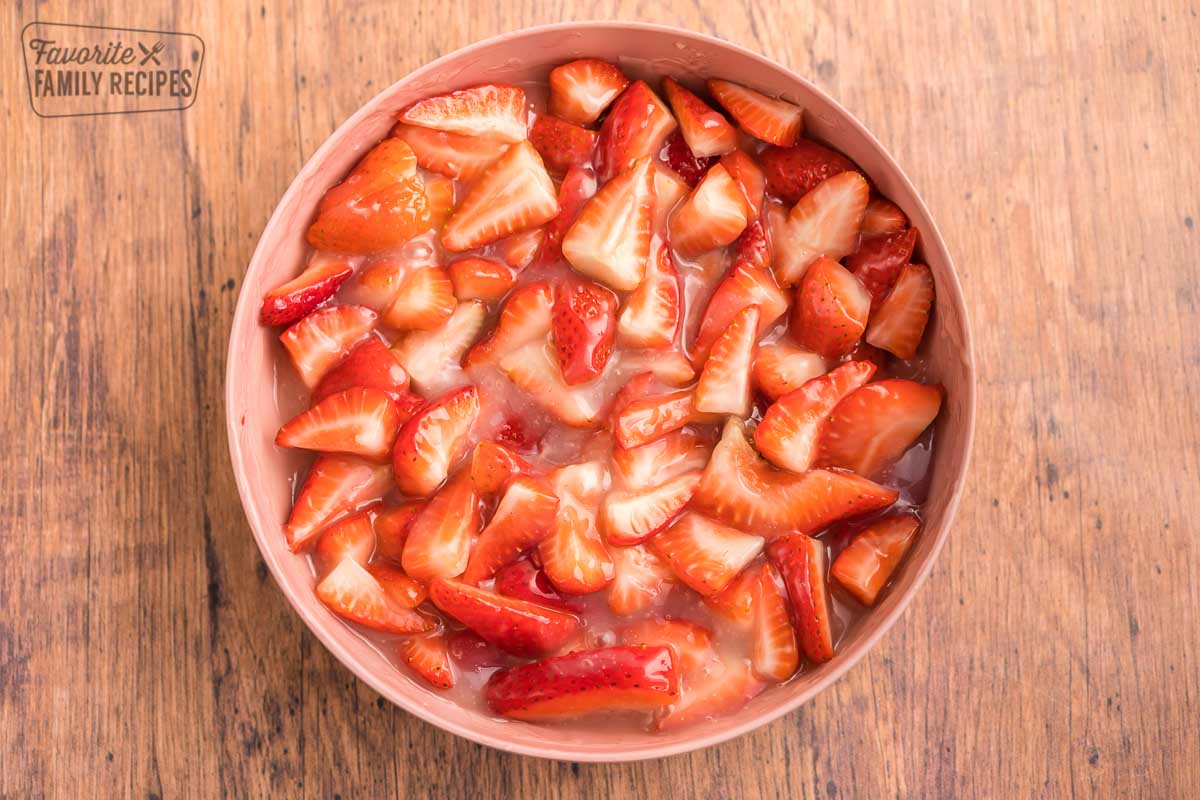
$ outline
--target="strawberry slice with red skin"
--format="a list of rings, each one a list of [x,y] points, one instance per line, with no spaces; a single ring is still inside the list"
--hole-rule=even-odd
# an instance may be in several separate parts
[[[876,309],[887,295],[902,270],[909,262],[915,249],[918,234],[916,229],[909,229],[898,233],[863,239],[856,251],[844,259],[844,266],[855,274],[866,287],[872,298],[872,310]]]
[[[866,328],[870,311],[871,299],[867,290],[855,276],[835,261],[822,257],[813,263],[805,273],[797,289],[790,322],[791,335],[800,346],[827,358],[835,359],[848,353],[856,346]]]
[[[264,295],[260,316],[262,324],[276,326],[289,324],[303,317],[330,298],[353,272],[351,264],[340,258],[315,258],[301,274]]]
[[[701,471],[695,470],[666,481],[654,488],[638,492],[618,490],[612,492],[605,498],[603,513],[603,526],[607,540],[613,545],[628,546],[642,542],[664,529],[680,512],[693,496],[701,478]]]
[[[749,534],[714,521],[698,514],[688,512],[650,542],[652,549],[669,564],[680,580],[701,595],[708,596],[720,592],[752,561],[762,552],[764,541],[762,537]]]
[[[369,308],[378,313],[388,309],[398,292],[402,282],[412,267],[406,259],[387,257],[373,260],[363,266],[349,282],[347,294],[358,304]],[[430,258],[427,265],[433,265],[437,262]]]
[[[766,182],[767,190],[792,205],[823,181],[840,173],[857,170],[856,165],[842,154],[808,139],[800,138],[793,147],[767,147],[759,156]]]
[[[725,332],[736,317],[751,305],[757,305],[760,311],[756,333],[756,338],[766,333],[787,310],[790,304],[787,294],[781,290],[768,270],[747,262],[737,262],[718,286],[707,304],[695,341],[692,345],[692,364],[699,366],[704,364],[713,345]]]
[[[763,563],[756,574],[753,632],[752,666],[756,675],[763,680],[781,682],[791,677],[799,667],[799,653],[795,632],[790,616],[785,591],[775,570],[769,563]]]
[[[646,397],[626,403],[615,416],[613,426],[614,435],[619,446],[627,449],[643,445],[659,437],[681,428],[691,422],[706,422],[712,419],[709,415],[702,414],[695,408],[693,391],[688,389]]]
[[[364,566],[368,563],[376,547],[376,536],[372,522],[375,511],[374,506],[341,519],[323,531],[314,548],[314,553],[317,562],[325,570],[331,570],[345,558],[349,558]]]
[[[893,378],[869,384],[858,389],[843,399],[834,410],[822,431],[818,445],[817,463],[822,466],[832,466],[851,470],[865,477],[872,477],[897,460],[912,446],[938,415],[942,400],[941,387],[926,385],[903,379]]]
[[[540,472],[526,460],[502,444],[488,441],[484,441],[477,444],[471,460],[470,473],[477,492],[481,494],[495,494],[503,491],[512,479],[522,475],[536,477]]]
[[[388,138],[378,143],[361,159],[343,180],[328,190],[322,198],[318,206],[318,216],[337,207],[362,207],[368,199],[397,184],[409,181],[416,175],[417,160],[412,150],[403,140]]]
[[[393,301],[381,316],[381,323],[387,327],[400,331],[415,330],[432,330],[440,327],[451,317],[457,305],[453,284],[447,271],[438,265],[411,270],[403,278]]]
[[[493,577],[498,569],[516,560],[519,555],[542,542],[554,529],[558,499],[549,486],[540,480],[521,476],[510,482],[492,518],[473,547],[467,568],[462,577],[463,582],[476,585]]]
[[[517,271],[506,264],[489,259],[471,256],[453,262],[447,267],[454,289],[454,294],[460,301],[473,300],[492,302],[499,300],[512,289],[517,279]]]
[[[790,600],[798,642],[806,657],[815,663],[823,663],[833,658],[834,652],[831,624],[831,613],[826,575],[826,549],[823,543],[804,534],[787,534],[773,539],[767,548],[767,556],[780,572]]]
[[[403,552],[411,527],[424,505],[421,501],[411,501],[395,506],[381,506],[374,509],[373,524],[376,557],[399,564],[402,562]]]
[[[545,238],[545,232],[543,228],[535,228],[508,237],[500,243],[499,249],[505,262],[511,267],[519,271],[528,266],[540,250]]]
[[[761,311],[757,305],[751,305],[737,314],[724,333],[713,346],[704,366],[695,390],[695,407],[700,412],[748,417],[751,407],[751,371]]]
[[[378,389],[356,387],[326,398],[306,411],[302,412],[280,428],[274,443],[282,447],[308,449],[328,453],[344,453],[384,461],[390,453],[401,424],[401,417],[395,403],[387,393]]]
[[[738,662],[696,684],[686,687],[679,700],[665,709],[655,719],[654,730],[659,732],[676,730],[706,720],[729,715],[739,710],[766,688],[767,684],[759,680],[745,662]]]
[[[481,500],[467,471],[463,470],[453,476],[419,511],[409,527],[401,559],[404,571],[416,580],[429,581],[441,577],[457,577],[465,571],[473,542],[482,527]]]
[[[484,324],[487,311],[483,303],[476,301],[466,301],[458,304],[450,318],[439,328],[428,331],[410,331],[392,347],[396,357],[409,374],[412,385],[427,396],[445,385],[449,374],[458,368],[464,356],[475,341]]]
[[[680,178],[689,189],[697,184],[715,161],[716,157],[699,157],[691,150],[678,130],[668,136],[660,153],[660,158],[669,165],[670,170]]]
[[[520,142],[526,139],[528,105],[524,91],[516,86],[497,84],[482,84],[444,94],[423,99],[409,106],[398,115],[402,122],[446,132],[474,136],[486,136],[512,143]]]
[[[320,455],[310,469],[285,526],[285,534],[289,548],[294,552],[300,552],[327,525],[346,513],[366,503],[381,498],[393,484],[390,468],[354,456],[340,455]]]
[[[893,234],[901,232],[909,225],[908,218],[896,204],[884,198],[877,197],[870,200],[864,218],[862,232],[863,237],[870,237]]]
[[[791,286],[799,282],[811,264],[822,256],[836,261],[854,252],[858,245],[861,226],[869,196],[869,186],[865,178],[857,172],[844,172],[825,180],[800,199],[790,211],[786,221],[772,238],[776,277],[782,286]]]
[[[720,163],[708,170],[704,177],[675,211],[668,222],[671,245],[681,254],[692,257],[736,241],[748,223],[748,208],[740,186]]]
[[[522,558],[503,567],[495,574],[494,590],[501,595],[577,613],[583,610],[582,604],[576,599],[562,593],[553,585],[545,571],[538,568],[529,558]]]
[[[414,636],[401,641],[398,647],[398,653],[402,661],[434,689],[447,690],[455,686],[455,678],[448,653],[446,638],[442,633],[423,636]]]
[[[708,90],[733,118],[742,130],[754,137],[772,144],[783,146],[792,146],[803,132],[803,109],[790,103],[769,97],[747,87],[724,80],[709,79]]]
[[[610,547],[609,552],[613,560],[615,573],[613,582],[609,585],[608,604],[615,615],[626,617],[638,615],[662,601],[675,581],[674,574],[669,566],[655,553],[643,544],[627,547]]]
[[[871,362],[847,362],[826,374],[813,378],[795,391],[785,395],[769,407],[754,432],[754,442],[759,452],[776,466],[799,473],[807,471],[813,464],[817,451],[817,443],[823,425],[840,401],[851,392],[867,383],[874,375],[876,368]]]
[[[590,167],[573,166],[567,172],[559,188],[558,194],[559,214],[544,227],[545,235],[539,257],[539,263],[547,264],[555,262],[562,257],[562,241],[565,234],[574,223],[582,209],[590,198],[594,196],[598,187],[594,172]]]
[[[723,155],[736,149],[738,144],[737,133],[723,115],[713,109],[696,95],[669,76],[663,79],[663,91],[679,125],[679,131],[692,153],[701,158]]]
[[[874,608],[879,594],[904,558],[914,542],[920,527],[920,520],[915,514],[906,513],[880,519],[859,533],[837,556],[831,569],[832,576],[863,605]]]
[[[453,180],[443,175],[432,174],[424,176],[424,186],[429,212],[429,230],[440,231],[453,212],[455,203],[455,184]]]
[[[408,409],[411,415],[412,406],[411,395],[408,391],[409,381],[408,375],[391,350],[376,336],[369,336],[352,349],[344,361],[329,371],[313,391],[311,400],[314,405],[333,395],[358,387],[376,389],[386,392],[402,411]]]
[[[529,343],[546,337],[551,331],[553,315],[553,290],[547,282],[539,281],[521,287],[512,293],[504,303],[492,333],[469,352],[465,362],[468,366],[496,361]]]
[[[754,383],[761,392],[774,401],[798,389],[810,380],[824,374],[828,369],[824,358],[785,341],[777,341],[772,343],[760,345],[756,350],[752,374]]]
[[[578,125],[591,125],[603,112],[625,89],[629,82],[620,69],[611,63],[596,59],[580,59],[558,66],[549,73],[549,109],[551,114]]]
[[[410,577],[398,566],[381,561],[377,561],[368,565],[367,570],[381,585],[392,601],[406,608],[417,608],[426,598],[426,591],[423,585]]]
[[[648,260],[645,278],[629,297],[620,314],[618,325],[618,335],[622,343],[630,347],[659,349],[671,347],[675,341],[681,318],[681,295],[679,275],[668,247],[658,247],[656,256]]]
[[[679,696],[679,680],[674,651],[671,647],[628,646],[619,645],[575,652],[498,671],[489,681],[485,689],[488,706],[502,717],[526,720],[544,720],[568,718],[595,712],[652,710],[668,705]]]
[[[374,577],[361,565],[352,559],[344,559],[316,586],[316,595],[331,611],[344,618],[369,628],[383,632],[404,634],[421,632],[429,629],[429,621],[413,609],[404,607],[393,600]]]
[[[711,453],[711,444],[693,430],[685,428],[667,434],[643,445],[629,449],[615,448],[612,454],[613,474],[620,487],[631,492],[646,491],[693,470],[702,470],[707,463]]]
[[[458,134],[401,123],[393,128],[392,135],[401,138],[412,148],[418,165],[427,170],[469,183],[476,179],[508,149],[509,143],[494,137]]]
[[[752,222],[759,220],[766,187],[765,175],[752,157],[742,150],[736,150],[722,157],[720,162],[734,180],[740,191],[746,206],[748,220]]]
[[[596,145],[597,133],[552,115],[538,115],[530,132],[530,142],[541,156],[549,172],[556,175],[563,175],[573,166],[580,166],[590,163]]]
[[[820,469],[801,474],[775,470],[763,461],[750,445],[740,421],[727,420],[721,440],[714,451],[692,503],[697,510],[725,523],[746,530],[761,531],[765,534],[788,530],[807,532],[819,531],[836,521],[871,512],[889,506],[898,499],[898,492],[852,474]]]
[[[511,147],[473,183],[468,192],[442,230],[441,240],[444,247],[451,252],[461,252],[494,242],[510,235],[541,226],[555,217],[559,210],[554,186],[537,151],[526,141]]]
[[[654,194],[654,176],[651,159],[640,160],[628,170],[603,185],[584,207],[562,241],[562,254],[575,270],[616,290],[631,291],[642,281],[650,252]]]
[[[598,508],[609,485],[609,476],[605,464],[598,462],[587,462],[559,468],[553,475],[553,487],[559,501],[552,532],[538,546],[538,555],[546,576],[558,590],[570,594],[586,594],[598,591],[612,581],[614,574],[613,562],[601,538],[597,522]]]
[[[557,651],[580,631],[582,625],[575,615],[540,604],[505,596],[455,580],[438,578],[429,585],[429,597],[438,609],[472,630],[485,640],[507,652],[522,657],[536,657]]]
[[[740,627],[748,629],[753,625],[756,605],[756,596],[758,584],[758,573],[753,570],[744,570],[721,591],[703,598],[704,604],[715,614],[723,619]]]
[[[610,290],[589,281],[565,280],[555,285],[552,318],[553,341],[564,380],[570,385],[592,381],[602,373],[613,351],[616,328],[617,297]]]
[[[583,428],[594,427],[604,408],[605,400],[595,385],[572,386],[566,382],[558,365],[553,345],[543,341],[532,341],[499,359],[498,366],[507,377],[542,407],[564,423],[572,427]]]
[[[479,413],[480,404],[478,391],[475,386],[466,386],[451,392],[420,411],[401,428],[392,453],[393,465],[397,486],[407,495],[424,496],[433,492],[445,479],[466,448],[472,427]]]
[[[915,355],[925,330],[934,300],[934,282],[932,274],[928,267],[922,264],[909,264],[903,268],[888,295],[871,316],[866,333],[866,341],[873,346],[881,348],[904,360],[912,359]]]
[[[733,263],[746,263],[758,269],[769,271],[771,267],[771,259],[769,243],[761,220],[756,220],[749,223],[744,231],[732,245]]]
[[[660,150],[665,140],[677,128],[677,122],[663,102],[644,81],[638,80],[629,85],[613,104],[599,131],[596,160],[597,174],[601,182],[609,181],[634,165],[637,161],[654,155]]]
[[[678,667],[684,676],[697,675],[713,664],[716,659],[712,632],[704,627],[686,620],[653,618],[636,621],[616,631],[621,644],[636,646],[668,646],[674,650]]]
[[[301,379],[310,390],[318,385],[327,372],[343,360],[357,344],[369,335],[376,325],[377,315],[371,310],[362,306],[340,305],[319,309],[288,328],[280,335],[280,339]]]

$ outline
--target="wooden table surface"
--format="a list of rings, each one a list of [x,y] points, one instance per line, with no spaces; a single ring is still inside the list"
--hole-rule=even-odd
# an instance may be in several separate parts
[[[209,796],[688,797],[1194,797],[1200,780],[1200,411],[1195,392],[1200,372],[1200,14],[1194,2],[1039,3],[757,2],[354,3],[213,1],[178,4],[18,2],[0,17],[3,203],[0,315],[0,639],[0,796]],[[973,319],[980,382],[979,423],[970,480],[952,537],[930,579],[900,624],[840,683],[797,712],[733,743],[660,762],[613,766],[550,763],[502,754],[453,737],[388,705],[332,658],[296,618],[261,561],[238,502],[225,441],[222,392],[227,334],[243,271],[272,208],[306,158],[361,103],[417,65],[486,36],[543,21],[634,17],[698,29],[752,48],[815,80],[869,126],[904,166],[933,211],[956,258]],[[194,31],[208,46],[197,103],[183,112],[47,120],[32,114],[23,75],[19,28],[35,20]]]

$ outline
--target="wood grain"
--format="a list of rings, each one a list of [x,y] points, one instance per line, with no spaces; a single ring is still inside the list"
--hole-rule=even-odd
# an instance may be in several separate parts
[[[1194,386],[1200,375],[1200,13],[1195,2],[1128,0],[1083,10],[1070,3],[722,2],[384,3],[183,2],[154,10],[119,0],[110,3],[16,2],[0,16],[4,262],[0,282],[0,439],[5,445],[0,498],[0,796],[46,796],[757,797],[1187,797],[1200,781],[1200,410]],[[384,703],[329,656],[292,613],[266,573],[240,510],[224,441],[221,395],[227,331],[245,265],[273,206],[305,159],[344,118],[385,85],[429,59],[489,35],[541,22],[599,17],[648,19],[713,33],[754,49],[817,81],[868,125],[906,168],[935,214],[956,257],[973,315],[980,371],[980,421],[970,485],[949,547],[904,621],[841,683],[795,714],[728,745],[659,762],[610,767],[549,763],[497,753],[449,736]],[[208,52],[196,106],[181,113],[42,120],[29,110],[18,31],[33,20],[184,30],[203,36]]]

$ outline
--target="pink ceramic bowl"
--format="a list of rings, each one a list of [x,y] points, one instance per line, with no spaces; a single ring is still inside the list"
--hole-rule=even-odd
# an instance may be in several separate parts
[[[951,259],[929,212],[898,165],[858,121],[811,83],[758,55],[718,39],[658,25],[623,22],[585,22],[542,26],[504,35],[461,49],[409,74],[371,100],[340,127],[302,168],[267,224],[247,272],[233,323],[228,358],[226,408],[231,455],[242,503],[263,556],[283,592],[312,631],[340,661],[383,696],[426,721],[481,744],[521,754],[576,761],[620,761],[662,757],[712,745],[745,733],[797,708],[852,668],[898,619],[930,571],[946,539],[964,482],[974,425],[974,366],[966,309]],[[484,82],[544,81],[551,67],[583,55],[617,62],[630,76],[659,80],[665,74],[695,85],[710,76],[729,78],[806,108],[806,133],[840,149],[865,169],[882,193],[900,205],[921,234],[921,254],[935,275],[938,303],[924,343],[932,380],[945,385],[947,401],[938,420],[929,498],[924,508],[925,529],[879,606],[844,637],[838,657],[758,696],[737,714],[666,734],[606,730],[576,731],[501,720],[455,705],[398,669],[319,603],[313,592],[314,579],[304,558],[288,552],[281,529],[292,500],[289,480],[299,461],[272,444],[276,431],[295,409],[273,391],[282,352],[274,330],[258,325],[257,310],[264,292],[294,275],[305,254],[304,232],[323,193],[392,127],[397,110],[422,97]]]

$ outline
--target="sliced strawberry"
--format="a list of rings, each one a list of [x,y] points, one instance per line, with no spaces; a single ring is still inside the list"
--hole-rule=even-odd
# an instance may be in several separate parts
[[[708,170],[704,177],[672,215],[669,222],[670,244],[684,256],[695,256],[715,248],[722,247],[736,240],[748,223],[748,209],[740,187],[723,165],[717,164]]]
[[[387,309],[398,292],[401,284],[413,265],[406,259],[395,257],[385,257],[374,259],[362,267],[347,283],[347,288],[343,295],[343,300],[367,307],[378,313]],[[421,265],[436,265],[436,259],[429,259]]]
[[[781,286],[791,286],[798,282],[812,263],[822,256],[835,260],[842,258],[855,250],[869,194],[869,186],[865,178],[857,172],[844,172],[823,181],[798,201],[789,213],[786,223],[779,232],[779,238],[773,238],[773,251],[776,255],[775,272]]]
[[[692,382],[695,378],[695,370],[688,359],[677,348],[666,350],[651,349],[634,351],[626,349],[620,353],[620,363],[623,368],[627,368],[635,372],[648,372],[665,385],[676,387],[682,387]]]
[[[521,142],[527,138],[527,103],[524,91],[513,85],[483,84],[442,95],[426,98],[411,105],[399,114],[400,121],[427,128],[475,136],[489,136],[508,142]]]
[[[668,135],[677,128],[677,123],[664,103],[644,81],[638,80],[629,85],[615,102],[599,131],[596,162],[598,176],[602,182],[609,181],[634,165],[637,161],[657,153]]]
[[[453,212],[455,201],[455,182],[446,176],[432,174],[424,176],[424,188],[429,209],[429,230],[440,231]]]
[[[609,551],[614,563],[615,577],[609,587],[608,604],[615,615],[626,617],[640,614],[663,599],[674,581],[674,574],[668,565],[661,560],[658,555],[644,545],[635,545],[630,547],[611,547]]]
[[[325,398],[310,409],[301,413],[281,427],[275,439],[276,444],[283,447],[300,448],[329,453],[344,453],[379,460],[387,459],[401,424],[400,412],[391,397],[383,390],[358,387]]]
[[[463,582],[477,584],[493,577],[498,569],[516,560],[519,555],[537,545],[553,531],[558,499],[543,481],[527,477],[517,477],[510,482],[493,516],[473,547],[467,568],[462,577]]]
[[[401,563],[405,544],[412,525],[425,503],[417,501],[410,501],[397,506],[386,506],[375,509],[373,524],[376,556],[397,563]]]
[[[550,333],[552,324],[553,290],[548,283],[539,281],[525,285],[513,292],[504,303],[492,333],[484,340],[475,346],[466,357],[466,365],[472,365],[493,362],[536,340],[543,340]]]
[[[589,167],[576,167],[569,168],[559,188],[558,197],[559,213],[544,227],[545,235],[539,258],[539,263],[552,263],[558,261],[562,256],[561,246],[563,237],[572,225],[587,202],[597,192],[597,182],[593,170]]]
[[[553,607],[567,611],[578,612],[582,607],[579,601],[562,594],[554,586],[545,572],[534,565],[530,559],[522,558],[500,569],[495,575],[494,590],[501,595]]]
[[[679,129],[689,148],[697,156],[702,158],[724,154],[737,149],[737,132],[724,116],[710,107],[696,95],[668,76],[663,82],[663,90],[679,124]]]
[[[654,166],[654,210],[652,218],[652,230],[664,238],[669,218],[678,204],[691,191],[691,186],[675,171],[657,162]],[[697,183],[700,176],[696,176]]]
[[[856,251],[844,259],[845,267],[855,274],[872,295],[872,309],[877,308],[887,295],[900,273],[912,256],[918,236],[916,229],[910,229],[897,233],[863,239]]]
[[[701,473],[698,469],[670,479],[651,489],[639,491],[617,490],[610,493],[604,502],[603,523],[606,538],[613,545],[624,546],[638,544],[659,532],[675,518],[692,497],[700,481]]]
[[[376,500],[385,494],[392,485],[391,469],[353,456],[337,455],[323,455],[318,457],[309,471],[285,527],[287,543],[293,552],[301,551],[322,528],[345,513],[369,501]]]
[[[458,577],[466,569],[472,545],[482,526],[481,501],[467,471],[463,470],[450,479],[417,514],[408,531],[401,560],[405,572],[416,580],[426,581],[441,577]]]
[[[668,348],[674,343],[681,317],[681,296],[679,276],[669,249],[665,247],[658,247],[656,256],[648,260],[645,278],[629,297],[619,317],[618,334],[623,343],[631,347],[658,348]]]
[[[512,479],[522,475],[535,476],[539,473],[530,463],[504,445],[488,441],[484,441],[477,444],[471,460],[470,473],[477,492],[481,494],[495,494],[503,491]]]
[[[427,619],[413,609],[404,607],[392,600],[379,583],[364,567],[352,559],[344,559],[316,586],[316,596],[328,607],[339,616],[375,630],[390,633],[413,633],[425,631],[429,626]]]
[[[448,370],[456,369],[482,329],[486,316],[486,308],[480,301],[467,301],[458,304],[450,318],[439,328],[429,331],[412,331],[399,340],[393,348],[397,358],[409,374],[412,384],[419,390],[427,394],[445,385]]]
[[[760,313],[755,337],[761,336],[774,325],[787,310],[789,303],[788,295],[781,290],[768,270],[744,261],[736,264],[717,287],[707,305],[692,350],[693,365],[703,365],[713,344],[723,335],[735,318],[749,306],[758,305]]]
[[[524,657],[534,657],[557,650],[580,631],[580,621],[574,615],[539,604],[508,597],[455,580],[439,578],[430,583],[429,596],[438,609],[474,631],[485,640],[510,653]]]
[[[748,534],[693,513],[687,513],[649,543],[653,550],[669,564],[679,579],[701,595],[711,595],[721,591],[762,551],[764,541],[762,537]]]
[[[478,391],[475,386],[466,386],[449,393],[423,409],[401,428],[392,453],[396,483],[405,494],[424,497],[434,491],[446,478],[451,468],[463,454],[480,407]]]
[[[784,681],[791,677],[799,667],[799,655],[795,632],[789,613],[785,591],[775,570],[770,564],[762,564],[757,573],[753,625],[753,644],[752,663],[755,674],[763,680],[774,681]]]
[[[392,130],[393,135],[401,138],[412,148],[418,164],[424,169],[466,182],[471,182],[480,175],[508,149],[508,143],[496,137],[468,135],[435,130],[401,123]]]
[[[553,341],[564,380],[569,384],[585,383],[594,379],[602,373],[613,351],[616,328],[617,297],[610,290],[589,281],[565,280],[555,285],[552,324]]]
[[[500,243],[499,250],[505,262],[511,267],[517,270],[523,269],[531,263],[542,247],[545,237],[545,230],[541,228],[535,228],[508,237]]]
[[[784,341],[778,341],[768,344],[760,345],[756,351],[752,372],[755,386],[772,400],[777,400],[783,396],[800,388],[804,383],[826,372],[826,363],[822,357]]]
[[[328,372],[313,391],[311,401],[316,404],[329,397],[355,387],[378,389],[388,393],[397,403],[397,408],[411,408],[408,389],[409,381],[407,374],[391,350],[377,336],[368,336],[349,353],[345,360]]]
[[[438,265],[411,270],[401,282],[397,294],[388,309],[381,316],[382,324],[397,331],[418,330],[433,330],[443,325],[452,315],[457,305],[453,284],[447,271]]]
[[[327,191],[318,205],[318,216],[335,208],[368,208],[368,199],[398,184],[411,181],[417,174],[417,161],[412,149],[402,140],[392,138],[381,141],[362,158],[342,181]]]
[[[748,417],[751,404],[751,370],[760,318],[760,311],[758,305],[750,305],[737,314],[724,333],[716,342],[704,364],[695,392],[695,408],[702,413],[725,414]]]
[[[394,565],[383,562],[374,562],[367,567],[368,571],[379,583],[391,600],[406,608],[417,608],[426,598],[426,591],[423,585],[409,576],[400,568]]]
[[[614,418],[614,435],[619,446],[625,448],[638,447],[694,421],[708,421],[707,415],[703,415],[695,408],[693,391],[682,390],[646,397],[625,404]]]
[[[499,360],[498,366],[511,381],[545,409],[569,426],[587,428],[595,425],[604,407],[604,399],[593,385],[574,387],[566,383],[557,362],[552,344],[541,341],[532,341],[509,353]]]
[[[655,731],[672,731],[706,720],[729,715],[740,709],[763,690],[768,685],[757,679],[748,665],[740,661],[694,685],[686,688],[678,701],[672,704],[656,717],[654,727]]]
[[[824,543],[803,534],[786,534],[773,540],[767,547],[767,556],[780,572],[790,600],[799,645],[807,658],[816,663],[822,663],[831,659],[834,654],[831,624],[831,613],[826,575],[826,552]]]
[[[372,522],[374,514],[373,508],[364,510],[343,518],[324,530],[314,548],[317,563],[325,570],[330,570],[347,557],[365,566],[370,559],[376,547],[376,538]]]
[[[838,152],[805,138],[800,138],[793,147],[768,147],[760,155],[767,190],[792,205],[823,181],[838,174],[858,169],[854,163]]]
[[[354,272],[351,264],[344,259],[324,258],[315,258],[301,274],[265,294],[259,320],[266,325],[276,326],[289,324],[301,318],[334,295],[343,282]]]
[[[766,186],[765,178],[762,170],[750,155],[742,150],[736,150],[722,157],[720,162],[737,184],[746,205],[748,220],[755,223],[760,217]]]
[[[907,513],[878,520],[858,534],[834,561],[831,573],[859,602],[868,607],[874,607],[879,594],[909,550],[919,530],[921,520],[914,514]]]
[[[371,333],[377,323],[377,315],[367,307],[342,305],[327,307],[317,310],[284,331],[280,338],[302,380],[310,390],[317,386],[326,373],[348,355],[355,345]]]
[[[637,646],[668,646],[674,650],[676,663],[684,676],[697,675],[713,665],[716,658],[711,630],[683,619],[644,619],[623,627],[617,631],[618,640],[623,644]]]
[[[734,263],[746,263],[758,269],[769,271],[771,267],[771,258],[769,245],[763,224],[760,219],[749,223],[744,231],[733,244],[732,253]]]
[[[868,204],[864,219],[862,233],[863,237],[871,237],[899,233],[909,226],[908,219],[902,210],[895,204],[885,198],[874,198]]]
[[[517,277],[515,270],[506,264],[489,259],[477,257],[466,257],[451,263],[448,269],[454,288],[454,294],[460,301],[473,300],[492,302],[501,299],[515,285]]]
[[[400,642],[398,649],[401,660],[431,686],[436,689],[444,690],[452,688],[456,683],[448,652],[445,635],[439,634],[409,637]]]
[[[646,491],[691,471],[704,469],[711,453],[711,444],[692,430],[686,428],[665,435],[643,445],[629,449],[615,448],[612,455],[613,474],[620,487],[631,492]]]
[[[681,134],[677,130],[668,136],[659,155],[662,160],[668,165],[671,172],[679,177],[686,185],[688,191],[700,181],[711,166],[716,161],[716,157],[699,157],[694,154]]]
[[[553,475],[554,493],[560,498],[552,533],[538,545],[538,554],[545,574],[558,590],[571,594],[586,594],[600,590],[612,580],[614,575],[613,562],[600,536],[597,521],[598,508],[610,481],[606,467],[600,462],[586,462],[559,468]]]
[[[875,373],[876,367],[870,362],[852,362],[841,365],[828,373],[809,380],[799,389],[783,396],[769,407],[754,432],[754,442],[760,453],[775,465],[799,473],[807,471],[812,465],[816,456],[818,437],[826,420],[841,400],[854,390],[867,383]]]
[[[711,79],[707,82],[709,91],[734,119],[744,131],[757,138],[775,145],[789,146],[795,143],[803,131],[803,109],[785,101],[774,99],[741,85],[722,80]]]
[[[552,115],[538,115],[530,132],[530,142],[541,156],[547,168],[552,174],[563,175],[573,166],[581,166],[590,162],[595,148],[597,136],[595,132]]]
[[[871,316],[865,339],[872,345],[884,349],[905,360],[912,359],[923,336],[934,299],[934,283],[932,274],[927,266],[920,264],[910,264],[904,267],[887,297]]]
[[[800,346],[827,358],[837,358],[852,351],[865,330],[870,310],[871,298],[866,289],[856,277],[835,261],[823,257],[816,260],[806,271],[798,286],[790,322],[791,335]]]
[[[703,598],[704,604],[714,613],[723,619],[743,628],[750,628],[754,621],[758,583],[758,572],[751,570],[744,570],[720,592]]]
[[[635,289],[642,280],[650,250],[654,192],[652,164],[651,159],[641,159],[631,168],[602,186],[584,207],[562,241],[562,254],[576,270],[616,290],[627,291]]]
[[[617,66],[597,59],[580,59],[558,66],[549,73],[549,109],[552,114],[579,125],[591,125],[630,82]]]
[[[458,252],[472,249],[498,240],[515,233],[540,226],[554,218],[559,211],[554,186],[538,154],[528,142],[522,142],[511,147],[473,183],[469,191],[443,229],[441,240],[447,250]]]
[[[761,459],[747,441],[742,425],[737,420],[728,420],[693,500],[695,508],[727,524],[748,530],[767,532],[787,530],[809,532],[821,530],[833,522],[889,506],[898,499],[898,492],[852,474],[823,470],[812,470],[802,475],[774,470]]]
[[[916,441],[938,414],[942,399],[941,388],[902,379],[887,379],[861,387],[840,402],[823,429],[819,440],[817,461],[819,465],[849,469],[865,477],[874,476],[882,469],[900,458]]]

